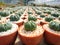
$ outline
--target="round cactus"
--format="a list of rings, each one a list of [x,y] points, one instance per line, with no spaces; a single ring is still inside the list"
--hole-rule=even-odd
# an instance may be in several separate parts
[[[52,14],[50,14],[52,15],[50,16],[59,17],[59,14],[58,13],[54,13]]]
[[[25,23],[24,26],[25,30],[28,31],[32,31],[36,29],[37,26],[33,21],[29,21]]]
[[[4,25],[2,24],[0,24],[0,32],[6,31],[5,30]]]
[[[0,17],[2,13],[2,12],[1,10],[0,13]]]
[[[53,17],[51,16],[47,16],[46,18],[45,16],[45,21],[49,22],[53,20]]]
[[[19,15],[11,15],[10,17],[10,21],[18,21],[20,19]]]
[[[3,24],[0,23],[0,32],[3,32],[8,30],[12,28],[12,24],[9,23]]]
[[[44,15],[40,15],[40,17],[44,18],[46,16]]]
[[[34,14],[32,12],[28,11],[28,14]]]
[[[36,11],[36,14],[40,15],[41,13],[41,11]]]
[[[13,24],[7,23],[5,25],[4,23],[5,30],[11,29],[12,25]]]
[[[44,12],[44,13],[51,14],[51,11],[47,10],[45,11]]]
[[[29,22],[31,20],[36,21],[37,19],[37,18],[33,16],[29,16],[28,18]]]
[[[60,23],[55,21],[51,21],[49,24],[49,27],[54,30],[56,31],[60,31]]]
[[[9,16],[9,13],[7,12],[1,12],[1,14],[0,15],[4,17]]]

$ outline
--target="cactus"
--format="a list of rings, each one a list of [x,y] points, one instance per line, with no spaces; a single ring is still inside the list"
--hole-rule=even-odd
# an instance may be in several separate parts
[[[30,15],[28,18],[29,22],[31,20],[36,21],[38,19],[35,17]]]
[[[20,19],[19,15],[11,15],[10,17],[10,21],[18,21]]]
[[[36,29],[37,26],[33,21],[29,21],[25,23],[24,26],[25,30],[28,31],[32,31]]]
[[[60,31],[60,23],[55,21],[51,21],[49,24],[49,27],[54,30],[56,31]]]
[[[12,24],[8,23],[4,24],[0,23],[0,32],[3,32],[8,30],[12,28]]]
[[[53,20],[53,17],[51,16],[47,16],[46,18],[45,16],[45,21],[49,22]]]

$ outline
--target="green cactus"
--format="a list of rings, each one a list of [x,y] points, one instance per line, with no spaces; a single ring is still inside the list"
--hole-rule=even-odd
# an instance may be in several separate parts
[[[56,31],[60,31],[60,23],[55,21],[51,21],[49,24],[49,27],[54,30]]]
[[[40,11],[36,11],[36,14],[39,15],[42,13]]]
[[[28,11],[28,14],[34,14],[32,12]]]
[[[40,15],[40,17],[44,18],[46,16],[44,15]]]
[[[36,21],[38,19],[36,17],[29,15],[28,20],[30,21],[31,20]]]
[[[18,21],[20,18],[20,16],[18,15],[11,15],[10,17],[10,21]]]
[[[29,21],[25,23],[24,26],[25,30],[28,31],[32,31],[36,29],[37,26],[33,21]]]
[[[52,15],[50,16],[59,17],[59,14],[58,13],[54,13],[52,14],[50,14]]]
[[[47,16],[46,18],[45,16],[45,21],[49,22],[53,20],[53,17],[51,16]]]
[[[51,14],[51,11],[47,10],[45,11],[44,12],[44,13]]]
[[[0,15],[3,17],[9,16],[9,13],[7,12],[1,12]]]
[[[8,30],[12,28],[12,24],[9,23],[3,24],[0,23],[0,32],[3,32]]]

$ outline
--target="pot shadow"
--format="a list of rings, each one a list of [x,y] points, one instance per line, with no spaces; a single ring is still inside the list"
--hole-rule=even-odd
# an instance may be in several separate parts
[[[45,44],[44,37],[39,45],[48,45],[46,42]]]

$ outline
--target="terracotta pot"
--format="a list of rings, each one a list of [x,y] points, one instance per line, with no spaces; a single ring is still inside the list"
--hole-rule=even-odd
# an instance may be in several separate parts
[[[14,32],[1,36],[0,34],[0,45],[13,45],[16,39],[17,35],[17,27]]]
[[[48,24],[47,24],[43,26],[43,28],[45,31],[45,35],[44,36],[45,40],[48,44],[55,45],[60,45],[60,33],[53,30],[48,27]]]
[[[20,27],[22,25],[23,25],[24,22],[22,21],[18,22],[13,22],[16,24]]]
[[[43,24],[47,24],[50,23],[43,20],[41,20],[40,23],[41,26],[45,25]]]
[[[43,36],[44,31],[41,26],[38,26],[42,28],[41,29],[40,31],[42,32],[38,32],[39,34],[32,36],[34,34],[26,36],[28,35],[26,33],[26,35],[19,31],[23,31],[24,26],[21,26],[18,31],[18,33],[19,37],[22,42],[23,43],[27,45],[39,45],[37,44],[41,43]]]

